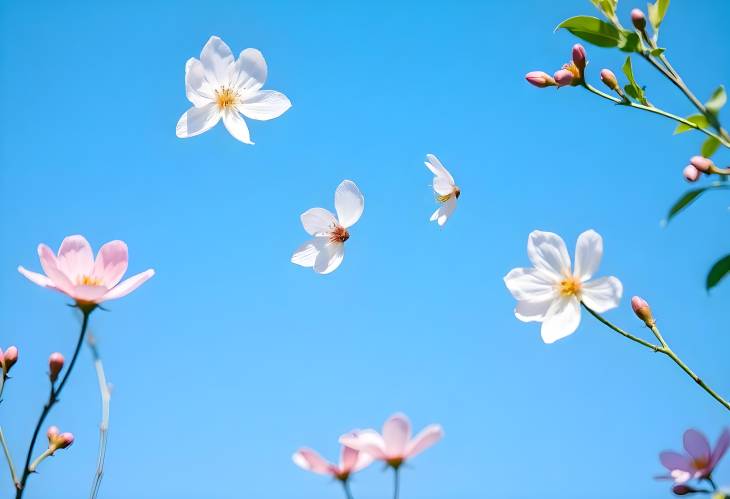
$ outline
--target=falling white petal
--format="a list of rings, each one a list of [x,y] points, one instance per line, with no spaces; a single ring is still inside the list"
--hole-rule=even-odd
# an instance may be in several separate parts
[[[455,197],[450,197],[446,202],[442,203],[440,207],[431,215],[430,221],[437,221],[438,225],[443,226],[456,208],[457,201]]]
[[[328,243],[328,238],[324,237],[315,237],[315,238],[305,243],[294,252],[291,258],[291,262],[304,267],[313,267],[315,263],[317,256],[322,248]]]
[[[315,260],[314,267],[314,271],[321,274],[329,274],[338,268],[344,257],[344,244],[338,242],[334,243],[329,242],[322,247]]]
[[[217,124],[220,119],[220,115],[214,103],[211,103],[199,108],[195,107],[191,108],[182,115],[176,126],[176,135],[180,138],[189,138],[200,134],[208,130]]]
[[[451,185],[456,184],[453,178],[449,172],[435,155],[431,154],[427,154],[425,164],[434,175],[438,177],[444,177]]]
[[[452,183],[444,177],[434,177],[433,184],[433,188],[436,193],[442,196],[447,196],[453,193],[454,187]]]
[[[349,180],[344,180],[338,187],[335,194],[335,206],[339,223],[343,227],[347,228],[353,225],[358,221],[362,214],[364,209],[364,197],[355,183]]]
[[[337,219],[332,213],[325,209],[321,208],[312,208],[304,212],[300,217],[304,229],[311,235],[319,235],[328,234],[333,227],[337,224]]]

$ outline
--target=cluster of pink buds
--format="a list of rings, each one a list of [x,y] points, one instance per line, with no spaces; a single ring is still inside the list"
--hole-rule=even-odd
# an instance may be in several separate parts
[[[690,164],[685,167],[683,171],[683,175],[688,182],[694,182],[698,180],[702,173],[708,173],[714,165],[710,159],[702,156],[693,156],[690,160]]]
[[[74,437],[72,433],[68,432],[61,433],[58,427],[52,425],[47,431],[47,435],[49,443],[48,448],[51,454],[60,449],[64,449],[70,446],[74,441]]]
[[[0,349],[0,365],[2,368],[2,375],[6,378],[13,365],[17,362],[18,358],[18,349],[14,346],[10,346],[4,353]]]
[[[582,83],[584,78],[584,71],[587,64],[586,53],[584,47],[580,44],[575,44],[572,49],[572,61],[563,65],[561,69],[556,71],[552,77],[548,74],[542,71],[533,71],[528,73],[525,78],[531,84],[537,87],[542,88],[552,86],[560,87],[567,86],[576,86]]]

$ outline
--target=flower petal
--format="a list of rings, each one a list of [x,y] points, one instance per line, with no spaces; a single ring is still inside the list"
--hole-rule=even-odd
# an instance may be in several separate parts
[[[305,243],[294,252],[291,258],[292,263],[305,267],[313,267],[315,263],[317,256],[323,247],[328,243],[328,237],[315,237],[315,238]]]
[[[270,120],[279,117],[291,107],[291,102],[285,95],[279,92],[270,90],[261,90],[250,96],[246,97],[242,102],[237,105],[237,109],[246,117],[257,120]]]
[[[446,196],[452,194],[453,190],[453,185],[447,178],[443,177],[434,177],[432,184],[434,191],[438,194],[442,196]]]
[[[185,76],[186,90],[186,95],[190,102],[196,107],[203,107],[214,100],[214,90],[206,79],[204,67],[198,59],[194,58],[190,58],[186,64]]]
[[[508,273],[503,279],[506,286],[514,298],[520,301],[528,300],[531,301],[540,301],[555,298],[557,294],[555,283],[549,279],[553,277],[538,269],[530,268],[515,268]]]
[[[176,126],[176,135],[180,138],[187,138],[199,135],[207,131],[217,124],[220,119],[220,113],[215,103],[210,103],[202,107],[192,107],[181,116]]]
[[[125,296],[133,291],[150,278],[155,275],[155,271],[152,269],[148,269],[148,270],[133,276],[125,280],[110,290],[106,294],[103,298],[104,301],[108,300],[117,299]]]
[[[385,448],[385,444],[382,436],[374,430],[368,429],[366,430],[358,430],[342,435],[339,439],[340,444],[347,446],[370,455],[376,459],[386,459]]]
[[[300,217],[304,229],[311,235],[328,235],[332,229],[337,225],[337,218],[329,211],[322,208],[312,208],[304,212]]]
[[[542,322],[545,318],[550,307],[555,299],[555,296],[551,296],[541,300],[530,300],[518,301],[514,311],[516,318],[521,321],[526,322]]]
[[[329,242],[323,245],[315,260],[314,266],[313,267],[314,271],[320,274],[329,274],[338,268],[344,257],[344,244],[337,242],[333,243]]]
[[[56,289],[55,285],[54,285],[52,280],[45,275],[38,273],[30,271],[19,265],[18,271],[24,276],[32,282],[40,286],[49,288]]]
[[[450,185],[454,185],[455,181],[449,172],[435,155],[431,154],[427,154],[425,164],[433,174],[437,177],[441,177],[446,179]]]
[[[50,279],[55,287],[68,294],[73,289],[73,285],[65,273],[58,269],[58,265],[56,256],[48,246],[44,244],[39,244],[38,248],[38,252],[41,265],[45,273]]]
[[[712,454],[710,468],[714,468],[727,451],[730,446],[730,430],[725,428],[718,439]]]
[[[315,473],[327,475],[332,474],[332,465],[318,454],[317,452],[307,448],[302,448],[293,454],[292,458],[295,464],[296,464],[303,469]]]
[[[360,452],[357,450],[346,446],[342,446],[341,449],[339,468],[341,472],[349,472],[354,469],[357,463]]]
[[[433,424],[426,427],[412,440],[408,444],[406,450],[406,458],[410,459],[422,452],[436,443],[443,437],[444,433],[442,427],[437,424]]]
[[[692,470],[690,459],[688,456],[671,451],[664,451],[659,454],[660,461],[669,471],[678,470],[688,472]]]
[[[84,302],[99,303],[103,302],[106,298],[105,296],[109,290],[106,286],[102,286],[78,285],[73,287],[69,295],[76,300]]]
[[[79,276],[89,276],[92,274],[94,262],[93,253],[88,241],[81,235],[73,235],[67,237],[63,240],[59,249],[57,259],[57,268],[67,276],[74,283]]]
[[[126,271],[128,266],[128,249],[125,242],[118,240],[105,243],[100,249],[97,255],[94,265],[93,276],[101,280],[102,284],[110,289],[117,285]]]
[[[689,429],[684,433],[683,440],[684,448],[689,455],[695,460],[699,460],[710,463],[711,459],[711,450],[709,441],[703,433],[694,429]]]
[[[226,128],[233,137],[244,143],[253,145],[254,143],[251,141],[249,131],[244,119],[242,118],[238,112],[229,110],[223,114],[223,121]]]
[[[552,343],[573,333],[579,325],[581,316],[580,311],[580,302],[573,296],[568,297],[562,297],[553,302],[546,315],[541,327],[541,335],[544,342],[548,344]]]
[[[339,224],[346,228],[352,226],[358,221],[362,214],[364,209],[364,197],[355,183],[349,180],[344,180],[337,188],[335,194],[335,207]]]
[[[232,87],[241,93],[255,92],[262,88],[267,78],[267,65],[263,56],[259,50],[251,48],[247,48],[240,53],[239,57],[231,68],[231,72],[230,79]]]
[[[586,282],[582,284],[581,300],[590,308],[599,313],[615,308],[619,305],[622,296],[623,288],[622,283],[615,277],[609,276]]]
[[[385,444],[385,451],[388,457],[406,457],[406,448],[411,436],[411,424],[407,416],[401,413],[393,414],[384,424],[382,436]]]
[[[369,466],[374,461],[374,457],[370,454],[365,452],[359,452],[357,461],[351,470],[351,472],[356,472],[361,470]]]
[[[578,238],[576,246],[574,275],[582,281],[586,281],[592,277],[598,270],[602,258],[603,250],[603,241],[601,236],[593,230],[589,230],[582,233]]]
[[[451,197],[438,208],[431,216],[430,221],[436,221],[439,226],[443,227],[453,213],[457,206],[457,202],[455,197]]]
[[[216,36],[212,36],[205,45],[201,51],[200,60],[210,81],[212,79],[216,80],[210,82],[216,86],[229,86],[230,69],[234,62],[234,57],[228,45]]]
[[[528,257],[535,267],[543,270],[554,275],[559,279],[566,274],[570,274],[571,262],[564,241],[555,233],[536,230],[531,232],[528,238]]]

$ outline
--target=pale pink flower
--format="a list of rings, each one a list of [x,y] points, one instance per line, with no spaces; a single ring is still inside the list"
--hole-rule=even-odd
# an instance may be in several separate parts
[[[91,247],[85,238],[79,235],[65,237],[56,256],[46,244],[39,244],[38,249],[41,264],[45,275],[30,271],[19,265],[18,271],[31,281],[41,286],[64,293],[76,301],[79,305],[92,306],[108,300],[117,299],[127,295],[155,274],[153,268],[137,274],[120,283],[121,279],[128,267],[128,246],[121,240],[112,241],[103,245],[94,259]]]
[[[341,454],[339,464],[330,463],[319,455],[317,452],[308,448],[302,448],[292,455],[293,462],[303,469],[314,473],[331,476],[342,481],[346,481],[351,474],[361,470],[370,465],[373,461],[373,457],[367,454],[343,445],[341,449]]]
[[[525,79],[531,84],[539,88],[543,88],[556,85],[555,80],[551,76],[546,73],[542,71],[533,71],[526,74]]]
[[[568,69],[561,69],[555,72],[553,77],[556,84],[559,87],[567,86],[572,84],[575,78],[573,73]]]
[[[685,167],[683,171],[683,175],[688,182],[695,182],[701,177],[701,173],[694,165],[690,164]]]
[[[685,431],[683,439],[685,454],[672,451],[661,452],[659,457],[662,464],[669,471],[668,475],[656,477],[662,479],[669,479],[680,484],[693,479],[705,479],[710,478],[713,471],[730,446],[730,431],[726,427],[721,434],[713,450],[708,440],[704,434],[699,431],[692,429]]]
[[[384,461],[392,467],[397,468],[404,462],[416,456],[439,441],[443,436],[444,432],[441,426],[437,424],[430,425],[423,429],[415,438],[411,438],[411,424],[406,415],[398,413],[390,417],[383,425],[382,435],[373,429],[357,430],[340,437],[340,443],[344,445],[368,454],[376,459]]]

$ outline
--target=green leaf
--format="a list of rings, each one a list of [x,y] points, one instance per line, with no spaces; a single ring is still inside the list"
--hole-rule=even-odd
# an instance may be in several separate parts
[[[628,80],[629,84],[624,87],[626,92],[632,97],[640,102],[644,105],[647,105],[647,101],[644,95],[644,91],[637,83],[634,76],[630,56],[628,56],[622,68],[622,69]]]
[[[591,1],[595,7],[608,17],[612,17],[615,13],[616,7],[619,0],[591,0]]]
[[[701,148],[701,155],[707,158],[710,158],[716,152],[720,145],[720,141],[713,137],[708,137],[702,145]]]
[[[711,190],[720,190],[729,188],[727,184],[720,182],[715,182],[707,186],[686,191],[675,204],[669,210],[665,223],[667,223],[673,219],[677,215],[704,193]]]
[[[653,4],[649,3],[647,6],[650,21],[654,30],[657,31],[664,18],[670,2],[669,0],[658,0]]]
[[[651,55],[656,57],[662,55],[665,51],[667,49],[663,48],[654,48],[656,49],[652,49],[650,52]]]
[[[617,47],[625,51],[637,51],[639,46],[639,39],[637,34],[626,30],[620,30],[610,24],[592,16],[576,16],[565,20],[555,28],[556,31],[561,28],[566,29],[574,35],[588,42],[601,47]]]
[[[707,119],[704,115],[698,114],[687,116],[686,120],[691,122],[695,124],[701,128],[705,128],[709,125]],[[685,124],[680,123],[674,131],[674,135],[686,132],[694,129],[694,128]]]
[[[727,102],[727,95],[724,86],[720,85],[713,93],[710,99],[705,103],[705,107],[714,114],[717,114],[720,110]]]
[[[719,283],[730,271],[730,253],[719,260],[713,265],[708,274],[706,280],[706,290],[708,291]]]

